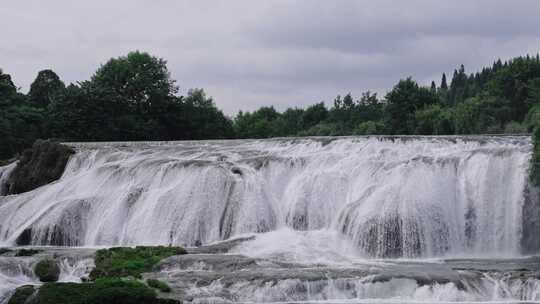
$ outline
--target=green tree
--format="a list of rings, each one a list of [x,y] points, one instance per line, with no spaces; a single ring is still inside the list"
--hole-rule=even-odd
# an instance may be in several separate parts
[[[221,110],[217,109],[211,97],[207,97],[203,89],[192,89],[184,99],[184,106],[181,110],[186,117],[186,120],[191,133],[186,137],[193,139],[216,139],[229,138],[233,137],[234,130],[233,129],[232,121],[223,114]]]
[[[421,87],[410,77],[404,80],[400,80],[398,84],[386,95],[386,100],[387,104],[385,110],[385,125],[389,134],[412,134],[415,130],[415,112],[420,109],[428,105],[434,104],[438,102],[437,96],[430,91],[429,89]]]
[[[2,69],[0,69],[0,106],[5,105],[12,101],[13,95],[17,94],[17,89],[11,79],[11,75],[3,73]]]
[[[453,134],[453,117],[452,112],[444,108],[437,104],[432,104],[420,109],[415,112],[415,117],[416,125],[415,134],[428,135],[444,135]]]
[[[30,87],[28,95],[29,101],[35,105],[41,107],[47,107],[55,97],[62,93],[65,88],[65,86],[56,73],[51,70],[43,70],[38,73],[36,78]]]
[[[477,96],[468,99],[456,106],[454,113],[455,130],[456,134],[470,134],[493,133],[502,132],[505,122],[509,121],[509,114],[511,110],[509,106],[509,102],[503,98],[491,96]]]
[[[355,135],[373,135],[384,134],[384,130],[385,128],[383,123],[382,122],[372,121],[367,121],[360,123],[353,131],[354,136]]]
[[[528,112],[530,105],[530,93],[535,94],[529,91],[530,81],[540,77],[540,63],[533,59],[527,59],[522,57],[518,57],[510,61],[507,65],[500,67],[493,79],[488,83],[488,91],[491,96],[498,96],[506,99],[510,102],[511,110],[509,120],[514,121],[522,121]]]
[[[107,63],[101,66],[92,77],[90,81],[91,85],[100,88],[115,97],[115,101],[122,102],[129,106],[137,108],[141,112],[147,113],[150,107],[157,106],[169,97],[174,96],[178,91],[175,81],[170,78],[170,74],[167,68],[165,60],[155,57],[143,52],[136,51],[130,52],[127,56],[110,59]]]
[[[328,118],[328,111],[326,107],[323,102],[321,102],[307,107],[302,116],[303,129],[308,129],[324,121]]]
[[[272,106],[270,107],[262,107],[252,113],[248,112],[241,112],[234,118],[234,123],[236,134],[239,138],[268,138],[276,135],[276,130],[274,126],[280,115]]]

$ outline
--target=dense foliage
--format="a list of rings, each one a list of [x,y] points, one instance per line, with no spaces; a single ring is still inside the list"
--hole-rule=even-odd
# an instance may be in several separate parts
[[[262,138],[288,136],[397,134],[423,134],[531,133],[539,123],[540,117],[540,60],[538,56],[517,57],[504,63],[500,60],[476,73],[467,74],[463,65],[456,69],[450,80],[444,73],[439,84],[433,81],[429,87],[423,87],[411,78],[401,80],[382,98],[368,91],[357,100],[350,94],[336,97],[329,108],[323,101],[304,108],[289,108],[282,112],[269,105],[252,112],[239,112],[233,120],[225,116],[201,88],[190,90],[186,96],[179,96],[176,84],[170,77],[165,61],[142,52],[133,52],[124,57],[113,58],[99,68],[89,80],[66,86],[51,69],[39,72],[27,95],[20,93],[9,75],[0,71],[0,159],[8,159],[27,148],[38,138],[56,138],[68,141],[162,140],[234,138]]]
[[[152,304],[179,303],[178,301],[161,299],[158,299],[155,291],[139,281],[114,278],[97,279],[95,282],[78,284],[76,283],[48,283],[39,288],[39,290],[33,303],[42,304],[101,304],[105,303],[126,304]]]
[[[41,71],[31,86],[28,94],[20,94],[9,75],[0,71],[0,159],[9,159],[29,147],[37,138],[55,138],[68,141],[154,140],[226,138],[234,137],[232,121],[221,112],[202,89],[191,89],[186,96],[178,96],[178,88],[170,77],[165,61],[141,52],[131,52],[127,56],[112,59],[100,67],[89,80],[66,86],[52,70]]]
[[[411,78],[401,80],[381,99],[368,91],[357,101],[349,93],[343,97],[338,95],[329,109],[323,103],[319,103],[304,109],[290,108],[281,113],[270,107],[263,107],[253,112],[240,112],[234,120],[235,136],[242,138],[261,138],[277,136],[336,135],[403,134],[435,135],[454,134],[505,133],[531,133],[540,118],[540,60],[538,56],[532,57],[528,56],[515,58],[503,63],[500,59],[491,66],[473,74],[466,74],[464,65],[455,70],[449,85],[445,74],[443,74],[439,86],[433,81],[430,87],[422,87]]]
[[[148,279],[145,285],[141,278],[141,273],[150,271],[153,266],[163,259],[170,256],[187,253],[182,247],[166,247],[162,246],[150,247],[141,246],[133,248],[121,247],[98,250],[95,256],[95,267],[90,274],[91,281],[80,283],[65,283],[57,282],[60,271],[57,262],[51,259],[42,260],[35,267],[34,272],[45,284],[38,288],[30,285],[19,287],[10,299],[9,304],[29,303],[42,304],[82,303],[87,304],[95,303],[140,304],[179,304],[180,302],[175,300],[158,298],[156,290],[163,292],[171,292],[171,288],[164,282],[154,279]]]

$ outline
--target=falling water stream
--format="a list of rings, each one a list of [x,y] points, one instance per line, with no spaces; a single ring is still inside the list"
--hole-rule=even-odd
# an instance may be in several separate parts
[[[60,180],[27,193],[0,197],[0,246],[53,246],[86,247],[127,245],[209,245],[241,237],[247,239],[230,248],[227,254],[203,254],[174,257],[160,265],[160,270],[148,275],[168,281],[175,291],[173,297],[194,302],[288,302],[323,301],[334,303],[425,301],[430,302],[540,301],[540,260],[529,256],[540,246],[534,238],[534,207],[540,208],[529,196],[528,169],[533,144],[527,136],[402,137],[357,137],[211,141],[104,143],[67,143],[78,151],[70,160]],[[32,279],[30,275],[6,275],[0,258],[0,295],[10,281]],[[5,188],[11,166],[0,168],[0,191]]]

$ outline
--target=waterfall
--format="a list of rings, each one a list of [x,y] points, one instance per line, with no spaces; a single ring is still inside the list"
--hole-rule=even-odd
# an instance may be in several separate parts
[[[316,232],[326,232],[330,248],[344,240],[363,257],[414,257],[520,255],[523,230],[523,208],[527,183],[527,171],[533,145],[528,137],[512,136],[443,137],[360,137],[251,140],[117,143],[69,143],[77,152],[70,160],[60,180],[27,193],[0,197],[0,243],[11,245],[65,245],[69,246],[178,244],[189,245],[218,241],[241,235],[291,230],[311,235]]]
[[[17,163],[15,162],[5,166],[1,166],[0,169],[0,195],[5,195],[8,191],[8,179],[10,175],[15,168]]]

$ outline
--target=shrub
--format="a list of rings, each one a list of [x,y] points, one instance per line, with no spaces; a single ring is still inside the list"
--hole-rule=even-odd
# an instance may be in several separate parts
[[[384,129],[384,124],[380,122],[370,121],[360,123],[353,131],[353,135],[373,135],[382,134]]]
[[[171,292],[171,288],[164,282],[156,279],[149,279],[145,282],[147,282],[148,286],[152,287],[152,288],[160,290],[162,292]]]
[[[512,121],[508,123],[507,123],[504,128],[504,133],[509,134],[514,134],[527,133],[527,127],[525,123],[522,124],[518,122]]]
[[[42,252],[42,250],[30,249],[21,249],[16,252],[15,256],[19,257],[32,256],[41,252]]]
[[[47,283],[40,288],[37,297],[37,303],[42,304],[102,304],[106,303],[111,304],[148,304],[171,303],[180,303],[177,301],[157,299],[156,292],[142,283],[134,280],[124,280],[117,278],[107,278],[105,279],[99,279],[92,283],[83,283],[79,284],[73,283]]]
[[[30,285],[23,285],[25,286],[18,287],[7,303],[8,304],[24,304],[30,296],[32,296],[35,291],[35,290],[34,286]]]
[[[124,277],[131,276],[137,278],[141,278],[141,273],[150,271],[153,267],[163,259],[174,255],[185,254],[186,252],[182,247],[166,247],[162,246],[150,247],[141,247],[132,248],[126,247],[120,247],[100,250],[96,252],[95,261],[95,267],[90,274],[90,279],[94,280],[98,278],[109,277]]]

